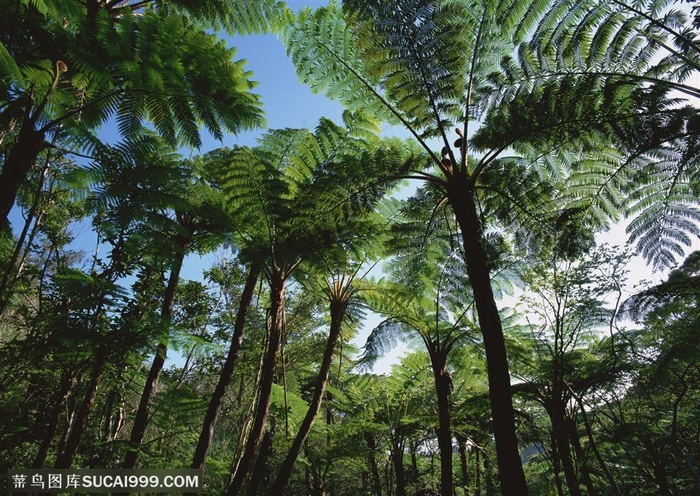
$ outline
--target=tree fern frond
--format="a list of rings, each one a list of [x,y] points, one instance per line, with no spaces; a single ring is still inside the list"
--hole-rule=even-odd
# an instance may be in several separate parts
[[[368,336],[358,363],[359,370],[369,369],[382,357],[398,345],[399,342],[404,342],[411,334],[401,322],[390,319],[386,319],[374,328]]]
[[[284,31],[283,39],[287,47],[287,51],[295,65],[299,78],[316,92],[325,92],[332,98],[337,98],[351,110],[362,110],[369,114],[385,119],[396,120],[379,95],[378,80],[372,80],[363,75],[365,66],[355,45],[357,41],[355,35],[347,25],[337,5],[331,4],[330,6],[312,11],[304,10],[298,13],[296,23]]]
[[[10,83],[17,84],[24,87],[24,79],[19,67],[12,56],[4,45],[0,42],[0,82],[4,90]]]
[[[275,31],[288,22],[292,14],[285,3],[277,0],[259,0],[252,2],[245,0],[218,0],[199,2],[193,2],[186,0],[171,0],[166,2],[158,1],[158,9],[171,9],[177,12],[187,14],[193,19],[214,27],[218,30],[224,29],[230,34],[254,34],[265,33],[269,31]]]

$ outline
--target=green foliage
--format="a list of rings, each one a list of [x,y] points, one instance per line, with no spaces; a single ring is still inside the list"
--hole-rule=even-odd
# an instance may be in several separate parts
[[[514,384],[516,420],[531,494],[565,493],[560,456],[568,451],[582,488],[621,494],[692,494],[698,492],[698,253],[693,254],[664,281],[629,298],[621,312],[637,326],[626,330],[615,316],[625,282],[624,255],[593,249],[595,233],[625,215],[631,217],[629,232],[639,251],[659,266],[671,266],[698,234],[698,114],[692,81],[700,67],[695,23],[668,2],[410,0],[405,2],[349,1],[299,13],[295,20],[282,2],[208,1],[97,2],[0,0],[0,161],[22,144],[20,130],[26,124],[43,143],[17,196],[27,231],[0,233],[0,353],[0,466],[52,466],[71,430],[82,433],[73,466],[116,467],[121,463],[154,343],[169,338],[171,366],[162,373],[141,455],[143,467],[181,467],[191,456],[206,405],[216,385],[235,322],[247,268],[254,259],[287,276],[284,357],[275,367],[269,428],[273,449],[264,469],[271,475],[278,468],[307,409],[326,341],[328,299],[349,303],[322,408],[292,475],[288,493],[375,494],[375,479],[386,493],[396,490],[395,461],[404,461],[408,493],[427,494],[438,487],[438,402],[433,368],[442,360],[448,378],[456,494],[495,494],[494,423],[472,292],[466,270],[465,236],[479,236],[486,255],[491,288],[497,297],[525,293],[518,311],[500,311]],[[339,124],[323,118],[313,130],[269,130],[256,147],[235,147],[184,160],[174,147],[199,147],[203,131],[217,138],[262,124],[262,111],[251,75],[215,32],[238,33],[281,32],[301,80],[350,108]],[[205,471],[205,495],[225,492],[232,460],[242,448],[259,388],[260,350],[266,346],[268,296],[258,288],[248,315],[245,337],[220,413]],[[225,244],[218,263],[199,280],[179,283],[170,320],[162,318],[166,278],[180,254],[212,252]],[[448,187],[457,176],[477,208],[474,232],[460,232]],[[399,342],[426,347],[406,354],[386,377],[360,372]],[[385,319],[371,331],[362,357],[349,342],[373,311]],[[387,197],[406,176],[426,183],[405,201]],[[380,121],[404,125],[413,141],[378,138]],[[71,243],[90,224],[96,235],[94,253],[77,253]],[[95,131],[113,120],[122,138],[103,144]],[[360,267],[380,260],[383,279],[364,281]],[[78,166],[63,151],[82,152],[92,157]],[[90,412],[82,425],[75,419],[84,403]]]

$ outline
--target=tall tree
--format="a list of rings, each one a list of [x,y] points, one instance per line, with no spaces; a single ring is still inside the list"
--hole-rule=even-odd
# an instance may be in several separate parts
[[[522,382],[516,388],[542,405],[550,421],[551,433],[551,453],[555,479],[559,492],[563,493],[560,475],[562,470],[570,494],[583,494],[580,485],[584,483],[589,493],[595,493],[591,470],[579,441],[579,409],[585,407],[580,403],[592,388],[611,379],[619,367],[614,361],[605,365],[587,349],[591,344],[610,332],[610,326],[617,313],[625,280],[626,256],[603,246],[584,255],[564,256],[561,248],[556,246],[544,251],[541,261],[532,260],[524,270],[523,277],[529,291],[522,299],[531,337],[524,339],[532,345],[532,356],[525,360],[526,365],[515,365]],[[600,466],[609,486],[619,490],[606,467]],[[571,233],[562,232],[560,238],[571,238]],[[608,307],[605,303],[606,298],[612,300],[614,306]]]
[[[292,474],[294,465],[311,430],[321,408],[322,402],[329,380],[332,365],[338,341],[342,339],[341,333],[350,301],[354,293],[353,282],[361,266],[358,265],[355,269],[346,266],[347,271],[324,281],[327,286],[325,291],[329,306],[330,320],[328,335],[308,409],[302,421],[298,431],[270,487],[269,494],[282,494]]]
[[[633,87],[604,79],[600,70],[592,77],[580,77],[580,71],[559,70],[579,55],[576,51],[560,53],[557,27],[560,2],[462,1],[418,0],[401,2],[343,1],[344,13],[336,4],[314,11],[301,11],[295,24],[284,33],[287,46],[300,78],[316,91],[323,91],[350,108],[367,108],[380,118],[405,127],[430,157],[435,171],[416,170],[414,175],[440,187],[460,229],[465,264],[472,289],[486,355],[501,488],[504,494],[524,496],[528,492],[518,451],[507,354],[502,325],[490,281],[491,268],[484,241],[488,226],[497,217],[535,228],[545,212],[557,209],[546,198],[562,194],[565,188],[547,190],[547,183],[568,178],[573,170],[586,164],[590,179],[576,191],[590,200],[591,184],[597,184],[598,200],[589,218],[600,223],[617,214],[613,198],[619,198],[625,177],[614,173],[624,162],[622,154],[607,146],[618,122],[638,111],[630,97]],[[533,33],[542,33],[537,43],[525,44]],[[442,152],[435,152],[430,139],[436,139]],[[514,149],[518,154],[509,158],[505,153]],[[449,136],[453,127],[458,135]]]
[[[264,255],[264,270],[270,288],[270,302],[267,344],[263,357],[254,422],[243,454],[236,464],[228,494],[238,494],[261,441],[268,415],[278,349],[285,325],[284,296],[287,282],[303,261],[322,256],[325,250],[339,246],[353,247],[353,241],[363,229],[364,216],[385,192],[388,185],[376,181],[377,171],[387,164],[406,170],[416,158],[412,150],[399,140],[378,140],[376,126],[362,114],[344,114],[345,128],[323,118],[315,131],[286,129],[268,133],[256,148],[239,148],[222,157],[224,184],[233,210],[244,223],[242,230],[246,250]]]
[[[149,216],[154,228],[155,240],[162,239],[161,243],[170,248],[172,256],[169,266],[169,274],[161,305],[157,336],[158,343],[133,422],[129,447],[124,460],[123,468],[136,468],[139,450],[144,439],[150,414],[149,407],[165,362],[171,333],[171,324],[176,293],[185,256],[193,250],[204,252],[214,247],[221,241],[226,230],[230,228],[229,219],[224,215],[221,195],[205,181],[206,173],[201,170],[201,163],[194,161],[169,163],[166,156],[160,154],[147,163],[151,164],[160,158],[162,162],[161,171],[173,178],[158,178],[161,185],[160,192],[144,191],[149,197],[151,204],[144,202],[144,207],[151,211]]]

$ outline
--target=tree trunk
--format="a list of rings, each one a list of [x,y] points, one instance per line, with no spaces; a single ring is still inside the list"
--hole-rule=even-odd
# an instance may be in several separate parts
[[[392,461],[395,474],[396,484],[396,496],[406,496],[406,477],[404,465],[404,442],[392,441]]]
[[[475,451],[475,456],[474,469],[475,467],[474,480],[475,488],[474,492],[474,496],[481,496],[481,469],[480,450],[477,448]]]
[[[130,448],[125,457],[123,469],[132,469],[136,468],[141,447],[149,420],[149,407],[151,398],[154,394],[167,354],[167,342],[175,297],[181,269],[189,239],[182,239],[179,244],[180,249],[177,253],[172,265],[161,309],[161,324],[165,329],[166,336],[158,344],[154,358],[146,380],[134,421],[130,438]]]
[[[57,401],[55,403],[48,420],[47,427],[37,454],[32,465],[36,470],[42,467],[58,428],[63,408],[69,396],[76,379],[76,375],[73,371],[69,373],[64,373],[62,380]]]
[[[4,223],[14,205],[18,190],[25,181],[28,172],[45,146],[44,133],[34,129],[34,119],[27,118],[22,125],[15,144],[11,149],[3,165],[2,173],[0,173],[0,224]]]
[[[452,385],[452,381],[446,366],[447,351],[440,349],[430,349],[429,353],[433,372],[438,403],[438,423],[437,436],[440,453],[440,465],[441,483],[440,496],[454,496],[452,439],[451,428],[451,407],[450,400]]]
[[[417,448],[418,450],[417,442],[409,440],[409,447],[411,463],[411,482],[414,482],[418,480],[420,475],[417,462]]]
[[[666,470],[666,457],[659,455],[655,447],[652,446],[649,451],[651,456],[653,473],[655,481],[658,486],[658,496],[671,496],[672,494],[668,481]]]
[[[580,489],[576,472],[571,455],[568,436],[565,425],[564,408],[561,398],[555,397],[552,401],[550,416],[552,427],[552,432],[562,469],[563,469],[566,482],[569,491],[572,496],[582,496]],[[554,390],[556,395],[557,388]]]
[[[272,452],[272,434],[271,430],[267,430],[264,435],[260,448],[259,453],[252,471],[251,478],[246,493],[247,496],[254,496],[257,494],[262,483],[269,471],[267,468],[267,462]]]
[[[462,486],[466,495],[468,491],[469,482],[468,461],[466,449],[467,438],[457,433],[455,436],[457,441],[459,453],[460,460],[460,464],[462,479]]]
[[[561,479],[561,465],[559,453],[557,446],[555,434],[554,434],[553,429],[550,433],[550,448],[552,461],[553,473],[556,487],[557,491],[557,496],[564,496],[563,483]]]
[[[372,490],[374,496],[382,496],[381,483],[379,472],[376,460],[377,446],[375,439],[371,432],[366,432],[364,436],[369,452],[368,460],[371,480]]]
[[[270,275],[270,298],[271,302],[269,320],[269,333],[267,345],[263,358],[259,388],[259,393],[255,413],[254,422],[244,452],[235,467],[229,487],[226,494],[232,496],[238,495],[261,441],[269,410],[277,353],[281,340],[285,323],[284,294],[286,276],[281,269],[273,269]]]
[[[528,496],[528,490],[519,453],[515,425],[515,419],[507,355],[502,325],[490,282],[489,263],[483,244],[483,230],[476,208],[473,185],[465,173],[460,172],[448,177],[448,198],[460,228],[465,255],[466,268],[473,293],[486,356],[489,393],[501,489],[503,496]]]
[[[40,221],[41,215],[37,216],[42,197],[41,193],[51,164],[50,158],[47,158],[41,172],[33,201],[26,215],[26,219],[24,225],[16,243],[12,256],[5,269],[0,284],[0,315],[3,314],[9,300],[10,292],[13,283],[17,281],[22,271],[23,263],[18,264],[26,240],[33,221],[36,217],[35,227],[32,231],[32,235],[29,239],[27,247],[31,247],[31,242],[34,233]]]
[[[615,493],[622,496],[622,492],[609,469],[608,468],[597,447],[597,444],[593,436],[592,427],[589,421],[583,402],[577,398],[577,401],[580,407],[581,414],[589,443],[589,446],[592,450],[600,467],[604,474],[607,481],[612,489],[614,489]]]
[[[586,461],[587,457],[585,452],[580,442],[575,415],[573,417],[565,416],[565,423],[568,437],[574,452],[576,460],[580,466],[581,480],[586,487],[587,491],[590,496],[594,496],[597,492],[594,487],[593,482],[590,476],[590,469]]]
[[[194,470],[203,468],[213,437],[220,407],[231,379],[243,341],[245,325],[249,308],[252,301],[261,266],[258,262],[253,262],[249,268],[245,285],[239,301],[239,305],[230,346],[228,353],[220,374],[218,383],[210,399],[209,405],[203,423],[202,428],[191,466]]]
[[[328,381],[334,352],[341,330],[348,302],[347,298],[331,299],[330,306],[331,321],[329,333],[320,368],[315,383],[313,395],[306,414],[293,443],[279,469],[275,480],[271,486],[269,494],[274,495],[282,494],[291,475],[294,465],[299,453],[311,430],[317,415],[320,410],[325,389]]]
[[[483,463],[485,476],[486,496],[496,496],[496,489],[494,484],[493,469],[489,458],[485,452],[483,458]]]
[[[73,459],[77,451],[84,431],[86,427],[91,410],[96,398],[99,384],[101,381],[106,363],[106,358],[103,353],[97,352],[92,369],[92,373],[84,398],[73,422],[64,447],[62,453],[58,456],[53,468],[58,469],[67,469],[71,467]]]

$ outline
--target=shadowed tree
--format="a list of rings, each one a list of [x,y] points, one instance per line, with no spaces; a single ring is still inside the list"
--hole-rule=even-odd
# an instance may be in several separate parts
[[[321,407],[323,398],[328,384],[332,365],[338,341],[342,339],[342,329],[345,322],[348,309],[355,292],[353,283],[362,267],[359,263],[352,264],[346,256],[340,255],[340,259],[335,263],[345,265],[339,267],[339,274],[334,276],[321,275],[325,287],[323,292],[329,306],[330,320],[328,335],[316,378],[314,382],[313,391],[307,411],[300,425],[297,433],[268,491],[270,495],[282,494],[291,476],[296,461],[310,433]],[[367,233],[356,232],[357,237],[355,249],[361,251],[364,257],[369,257],[369,244],[381,237],[380,224],[373,225],[367,225]],[[327,262],[319,264],[321,270],[329,272],[333,270]],[[364,235],[368,243],[361,245],[360,235]],[[318,279],[312,274],[310,280]],[[328,258],[334,257],[332,252]]]
[[[446,236],[425,246],[421,256],[398,258],[393,276],[398,282],[381,282],[377,285],[359,284],[362,295],[372,309],[387,318],[368,335],[361,363],[372,364],[401,338],[418,337],[427,352],[432,372],[437,406],[438,426],[436,431],[440,457],[440,495],[450,496],[454,493],[452,435],[452,375],[448,366],[449,356],[453,349],[478,332],[472,321],[473,311],[471,303],[463,298],[468,291],[468,280],[464,271],[464,266],[458,253],[450,252],[450,237]],[[413,227],[409,224],[397,230],[403,235]],[[409,201],[414,207],[421,201]]]

